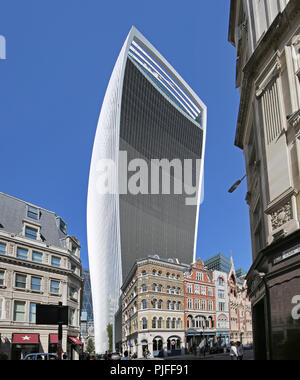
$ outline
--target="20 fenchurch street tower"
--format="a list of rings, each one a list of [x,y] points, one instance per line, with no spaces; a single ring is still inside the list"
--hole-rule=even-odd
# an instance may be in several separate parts
[[[206,131],[206,107],[200,99],[156,49],[133,27],[124,44],[113,71],[102,106],[94,144],[89,181],[87,213],[87,226],[89,258],[94,314],[96,351],[103,352],[108,348],[107,325],[112,322],[119,306],[120,289],[136,259],[154,255],[177,258],[182,262],[189,264],[195,260],[199,209],[204,166],[204,154]],[[170,187],[166,186],[166,178],[170,178]],[[136,183],[133,192],[130,184]],[[160,175],[153,179],[154,172]],[[103,191],[106,187],[112,191]]]

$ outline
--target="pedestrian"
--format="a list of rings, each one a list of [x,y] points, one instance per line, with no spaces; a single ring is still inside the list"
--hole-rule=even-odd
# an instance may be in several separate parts
[[[230,342],[230,354],[231,360],[238,360],[238,353],[237,349],[236,344],[235,342]]]
[[[242,342],[237,342],[237,346],[238,360],[243,360],[244,355],[244,351],[243,346],[241,343]]]
[[[124,355],[122,359],[120,360],[130,360],[129,356],[128,355],[128,351],[124,351]]]

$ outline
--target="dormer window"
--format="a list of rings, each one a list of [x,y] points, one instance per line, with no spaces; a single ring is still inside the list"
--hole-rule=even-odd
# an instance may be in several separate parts
[[[39,209],[31,206],[27,206],[27,217],[28,217],[35,220],[39,220]]]
[[[27,226],[25,228],[25,237],[35,240],[37,240],[38,236],[38,230]]]
[[[65,234],[67,233],[67,226],[65,222],[60,218],[59,221],[59,227],[61,231]]]

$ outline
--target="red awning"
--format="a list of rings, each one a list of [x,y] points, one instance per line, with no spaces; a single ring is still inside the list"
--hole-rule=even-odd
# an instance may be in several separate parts
[[[69,337],[69,341],[70,339],[74,344],[79,345],[83,345],[83,344],[78,338],[74,337]]]
[[[29,334],[23,333],[25,334],[13,334],[13,338],[12,343],[15,344],[39,344],[39,334]]]
[[[52,344],[57,344],[58,342],[58,334],[50,334],[49,337],[49,342]]]

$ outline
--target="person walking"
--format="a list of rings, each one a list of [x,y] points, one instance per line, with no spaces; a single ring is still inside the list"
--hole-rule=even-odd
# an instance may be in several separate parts
[[[238,360],[243,360],[244,355],[244,351],[243,346],[241,343],[242,342],[237,342],[237,346]]]
[[[130,360],[129,356],[127,355],[129,355],[128,352],[129,351],[124,351],[124,355],[122,359],[120,360]]]
[[[237,347],[235,342],[231,342],[230,345],[231,346],[230,349],[230,356],[231,360],[238,360],[238,354]]]

